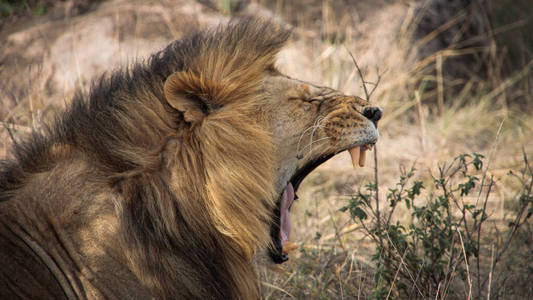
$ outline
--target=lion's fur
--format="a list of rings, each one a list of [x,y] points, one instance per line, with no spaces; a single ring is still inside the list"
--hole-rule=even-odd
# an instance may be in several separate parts
[[[22,194],[42,195],[41,202],[65,202],[68,196],[54,193],[41,194],[42,183],[35,180],[35,176],[55,172],[59,164],[77,162],[92,171],[82,171],[90,182],[109,192],[102,200],[112,204],[119,217],[119,237],[116,246],[123,250],[132,272],[159,297],[176,298],[231,298],[252,299],[258,297],[251,259],[255,251],[269,243],[269,220],[275,201],[273,186],[273,150],[271,134],[249,116],[254,109],[254,100],[264,69],[273,68],[275,56],[288,37],[288,33],[267,22],[249,20],[232,23],[173,43],[146,62],[102,77],[94,83],[88,96],[77,94],[70,106],[53,124],[24,141],[18,141],[14,146],[14,159],[4,161],[0,175],[0,200],[21,201]],[[5,219],[1,231],[14,226]],[[5,273],[0,280],[8,280]],[[83,195],[90,200],[93,195]],[[4,210],[2,216],[11,213]]]
[[[267,252],[273,262],[283,262],[281,235],[290,231],[280,226],[281,220],[288,220],[288,211],[280,211],[284,192],[293,184],[297,186],[317,164],[343,150],[376,142],[378,134],[375,124],[364,115],[365,100],[282,75],[274,66],[275,56],[289,36],[288,32],[266,21],[249,19],[238,21],[176,41],[147,61],[103,76],[92,85],[89,95],[78,93],[64,112],[42,130],[14,143],[13,157],[2,161],[0,171],[0,298],[92,298],[255,299],[260,297],[252,260]]]

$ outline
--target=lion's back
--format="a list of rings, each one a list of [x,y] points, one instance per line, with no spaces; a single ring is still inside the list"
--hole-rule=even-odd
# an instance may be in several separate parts
[[[67,158],[50,170],[28,178],[23,186],[12,194],[9,200],[0,202],[0,273],[0,299],[28,298],[33,299],[53,299],[86,297],[94,299],[103,298],[150,298],[148,292],[128,268],[126,260],[118,245],[118,217],[116,216],[112,191],[104,185],[92,167],[86,163]]]
[[[57,281],[49,270],[30,247],[14,233],[12,229],[6,226],[5,222],[1,221],[0,226],[0,266],[0,299],[15,299],[19,298],[36,299],[62,299],[65,295]]]

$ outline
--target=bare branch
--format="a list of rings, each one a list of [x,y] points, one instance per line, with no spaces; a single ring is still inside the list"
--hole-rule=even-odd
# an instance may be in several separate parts
[[[364,77],[360,68],[355,58],[351,52],[347,49],[348,52],[351,57],[354,64],[356,68],[361,79],[365,95],[367,101],[371,100],[369,98],[370,96],[366,87],[366,82],[364,79]],[[375,87],[374,88],[375,90]]]
[[[377,88],[381,80],[382,74],[381,75],[378,71],[378,78],[375,84],[374,85],[374,86],[370,92],[367,98],[368,101],[370,101],[370,98],[374,92]]]
[[[365,95],[367,101],[370,102],[370,98],[378,86],[378,85],[381,80],[381,76],[378,69],[378,78],[375,84],[366,81],[362,72],[353,54],[346,47],[346,49],[351,57],[360,77]],[[374,145],[374,171],[375,193],[376,216],[378,231],[381,227],[382,222],[380,214],[379,197],[379,181],[378,162],[377,145]],[[366,86],[367,83],[375,85],[374,86],[369,94],[368,90]],[[382,248],[383,248],[383,240],[380,235],[379,241]]]

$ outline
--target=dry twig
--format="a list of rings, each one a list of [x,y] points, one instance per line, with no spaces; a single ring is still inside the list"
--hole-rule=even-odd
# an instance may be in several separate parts
[[[379,183],[378,168],[378,164],[377,145],[374,145],[374,176],[375,188],[376,216],[378,229],[381,228],[381,224],[379,204]],[[364,76],[355,58],[351,52],[347,48],[349,55],[350,55],[355,66],[361,79],[363,88],[365,95],[367,101],[370,102],[370,98],[377,87],[381,79],[381,76],[378,71],[378,79],[369,94],[366,86],[367,82],[364,78]],[[383,242],[380,237],[380,245],[383,246]]]

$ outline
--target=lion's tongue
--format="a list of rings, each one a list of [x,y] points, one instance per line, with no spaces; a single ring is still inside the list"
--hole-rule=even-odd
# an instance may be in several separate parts
[[[294,189],[292,183],[289,182],[286,188],[284,189],[280,205],[280,237],[282,244],[286,243],[289,239],[290,231],[291,227],[290,222],[290,216],[289,209],[293,202],[295,197]]]
[[[290,221],[290,214],[289,209],[294,201],[295,195],[293,185],[289,182],[285,189],[283,191],[282,197],[280,205],[280,238],[283,245],[289,240],[291,226]],[[363,167],[365,166],[366,151],[368,147],[366,145],[359,147],[354,147],[348,150],[351,156],[354,168],[358,166]]]
[[[357,168],[357,166],[363,167],[365,166],[366,154],[367,147],[366,145],[364,146],[351,148],[348,150],[352,159],[352,163],[354,168]]]

